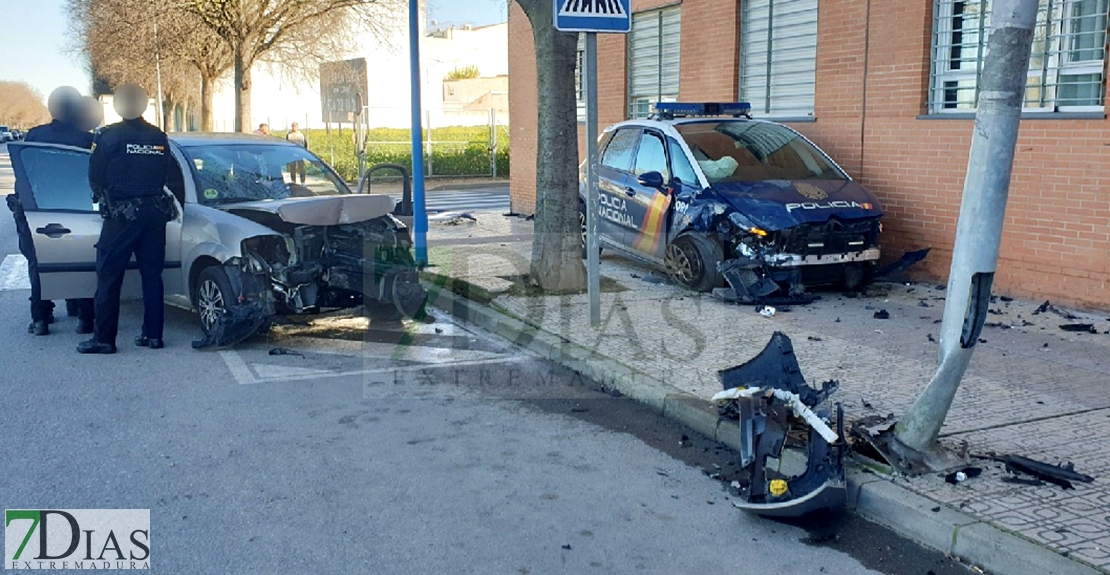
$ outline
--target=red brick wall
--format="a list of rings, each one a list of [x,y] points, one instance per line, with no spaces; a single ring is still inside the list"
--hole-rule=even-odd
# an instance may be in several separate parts
[[[511,211],[516,213],[531,214],[535,212],[535,195],[537,144],[536,130],[538,123],[538,103],[536,64],[532,31],[526,15],[515,1],[509,1],[508,33],[509,51],[509,102],[511,123],[510,128],[510,177]]]
[[[831,154],[850,174],[877,194],[886,209],[884,251],[890,258],[912,248],[933,247],[930,257],[916,268],[922,277],[939,281],[948,275],[973,121],[924,117],[928,87],[932,0],[870,0],[870,23],[867,0],[820,0],[815,121],[791,124]],[[1110,309],[1110,191],[1110,124],[1107,120],[1033,119],[1022,122],[996,281],[995,292]],[[681,99],[709,101],[731,99],[737,94],[738,0],[687,0],[683,1]],[[510,13],[510,102],[513,107],[513,194],[515,211],[530,212],[522,203],[534,203],[535,93],[516,94],[518,86],[535,85],[530,31],[518,34],[528,22],[514,5]],[[625,42],[620,35],[599,36],[599,122],[602,127],[625,118]],[[671,3],[659,0],[633,0],[634,12]],[[513,78],[525,64],[531,68]]]

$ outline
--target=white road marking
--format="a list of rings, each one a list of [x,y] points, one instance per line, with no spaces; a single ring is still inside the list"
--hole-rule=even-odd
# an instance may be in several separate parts
[[[223,350],[219,352],[239,385],[248,385],[309,380],[340,377],[369,376],[367,384],[377,385],[386,381],[393,381],[397,373],[416,372],[443,366],[457,366],[461,367],[480,365],[518,362],[528,358],[520,356],[502,356],[480,359],[426,363],[415,365],[397,366],[335,371],[324,369],[293,367],[256,362],[247,362],[237,350]]]
[[[20,254],[9,254],[4,259],[0,267],[0,291],[30,289],[30,283],[27,271],[27,260]]]
[[[339,377],[362,376],[375,382],[396,379],[395,374],[449,366],[468,366],[514,362],[528,359],[527,354],[513,354],[429,346],[356,341],[307,337],[297,337],[296,350],[314,356],[329,356],[337,358],[328,368],[317,363],[318,367],[290,366],[288,356],[283,359],[272,358],[265,349],[255,347],[219,351],[231,374],[240,385],[309,380]],[[373,364],[360,369],[353,369],[358,363]],[[344,362],[341,358],[353,360]]]

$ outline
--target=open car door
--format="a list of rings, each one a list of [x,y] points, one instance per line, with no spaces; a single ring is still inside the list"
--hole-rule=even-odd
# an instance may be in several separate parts
[[[16,193],[23,205],[37,257],[43,299],[93,298],[96,290],[96,245],[103,221],[93,201],[88,178],[89,151],[81,148],[53,144],[20,142],[9,144],[8,148],[16,178]]]

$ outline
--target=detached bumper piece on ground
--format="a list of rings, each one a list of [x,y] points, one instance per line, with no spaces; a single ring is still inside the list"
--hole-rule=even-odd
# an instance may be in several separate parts
[[[740,423],[741,465],[749,475],[748,487],[744,490],[745,502],[733,504],[746,511],[766,516],[797,517],[817,510],[841,508],[847,500],[843,458],[848,448],[844,440],[842,408],[836,406],[835,430],[828,425],[829,413],[813,411],[839,387],[836,381],[824,382],[819,390],[808,385],[801,374],[790,339],[782,332],[775,332],[767,346],[753,359],[741,365],[720,371],[719,378],[725,390],[714,396],[723,417],[738,418]]]

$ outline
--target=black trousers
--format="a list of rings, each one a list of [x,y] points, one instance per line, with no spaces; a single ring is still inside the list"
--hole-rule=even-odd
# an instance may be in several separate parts
[[[151,204],[142,204],[137,211],[135,220],[131,221],[121,218],[109,218],[104,221],[97,247],[97,276],[98,282],[95,300],[95,327],[94,338],[97,342],[114,344],[117,336],[122,282],[130,259],[134,254],[141,277],[144,309],[142,335],[152,339],[162,339],[164,323],[164,289],[162,275],[165,259],[166,215]]]

